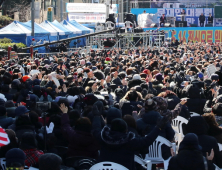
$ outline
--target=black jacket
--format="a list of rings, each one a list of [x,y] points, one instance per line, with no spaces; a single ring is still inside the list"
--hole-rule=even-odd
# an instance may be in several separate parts
[[[0,126],[5,129],[9,128],[7,127],[11,125],[12,125],[14,121],[13,118],[5,116],[0,116]]]
[[[92,127],[93,125],[93,134],[100,143],[101,147],[99,159],[100,162],[107,161],[114,162],[120,164],[124,166],[130,170],[134,170],[135,169],[134,162],[134,156],[136,152],[144,148],[147,148],[152,144],[159,134],[160,130],[156,127],[154,128],[152,132],[145,137],[139,138],[135,137],[135,134],[131,132],[125,133],[115,132],[110,130],[109,126],[105,126],[102,130],[101,124],[101,120],[99,116],[95,116],[97,117],[94,117]]]
[[[205,21],[205,16],[203,15],[204,16],[200,15],[199,18],[200,23],[204,23]]]
[[[202,115],[203,113],[203,109],[207,100],[205,99],[195,98],[191,99],[193,98],[186,98],[187,102],[186,105],[188,108],[190,112],[194,112]]]
[[[160,18],[160,23],[165,23],[166,19],[166,17],[162,18],[164,17],[162,15]]]
[[[138,86],[143,83],[146,83],[144,81],[136,79],[132,80],[130,80],[128,84],[128,88],[131,89],[133,87]]]
[[[213,16],[210,17],[209,15],[208,19],[208,23],[213,23]]]
[[[203,160],[203,156],[201,152],[197,150],[190,150],[186,149],[188,150],[183,150],[179,151],[178,155],[175,156],[170,159],[169,163],[168,170],[205,170],[204,162]],[[207,161],[208,163],[208,170],[214,170],[215,168],[211,161]]]

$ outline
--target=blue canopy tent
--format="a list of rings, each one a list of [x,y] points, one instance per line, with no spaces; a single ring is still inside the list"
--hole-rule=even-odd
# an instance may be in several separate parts
[[[51,22],[52,25],[61,30],[66,34],[64,35],[59,35],[59,39],[65,39],[71,37],[73,37],[72,33],[73,35],[73,32],[69,30],[58,22],[57,20],[53,20],[55,21]]]
[[[32,43],[32,38],[35,38],[36,42],[39,42],[39,44],[43,44],[44,41],[50,41],[57,40],[57,32],[56,34],[52,34],[48,31],[44,29],[36,23],[34,23],[34,33],[35,33],[34,37],[32,36],[27,37],[27,46],[30,46]],[[26,28],[30,30],[32,29],[31,25],[31,21],[27,21],[29,22],[22,23],[20,23],[26,27]],[[42,47],[38,48],[38,51],[41,53],[46,52],[45,47]],[[35,50],[37,50],[36,48]]]
[[[27,44],[27,37],[30,36],[31,36],[31,31],[25,27],[17,21],[13,21],[12,23],[1,29],[0,30],[0,38],[8,38],[12,40],[12,42],[19,43]]]
[[[70,23],[66,20],[63,20],[60,24],[64,26],[66,28],[71,31],[73,31],[73,34],[76,34],[76,36],[83,35],[82,30],[79,29],[75,27]],[[76,41],[81,40],[80,43],[77,43],[77,46],[85,46],[86,44],[85,38],[83,38],[76,40],[72,40],[70,44],[70,46],[75,46],[74,43],[74,42],[78,42]],[[74,35],[73,37],[75,37]]]
[[[70,23],[77,28],[81,30],[82,30],[83,34],[95,33],[94,32],[93,30],[86,27],[80,24],[74,20],[72,20],[68,22]]]
[[[40,26],[49,31],[50,31],[50,33],[56,32],[57,34],[58,39],[57,37],[58,41],[60,38],[59,36],[64,36],[65,34],[65,32],[55,26],[50,22],[46,20],[40,24]]]
[[[35,22],[34,25],[34,33],[35,33],[34,37],[32,36],[28,37],[27,38],[27,44],[29,47],[32,43],[32,38],[34,38],[35,38],[36,41],[44,40],[44,39],[48,41],[49,41],[49,39],[50,33],[41,27],[39,27]],[[31,21],[27,21],[29,22],[21,23],[19,24],[21,24],[31,31],[32,29],[31,25]]]

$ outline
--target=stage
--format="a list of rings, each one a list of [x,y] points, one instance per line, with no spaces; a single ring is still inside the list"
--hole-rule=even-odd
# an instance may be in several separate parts
[[[92,47],[101,49],[104,45],[104,41],[110,40],[114,48],[122,48],[126,49],[131,48],[135,48],[139,46],[146,48],[148,47],[146,46],[154,47],[152,46],[160,47],[162,43],[162,40],[168,40],[169,44],[171,42],[175,42],[175,40],[186,42],[190,41],[193,42],[205,42],[212,43],[222,42],[222,27],[163,27],[159,28],[143,28],[144,32],[140,33],[120,33],[116,34],[115,32],[111,33],[95,35],[96,36],[90,36],[87,41],[87,45]],[[160,33],[162,29],[166,33]],[[156,34],[157,29],[160,30]],[[116,38],[117,36],[118,34],[118,38]]]

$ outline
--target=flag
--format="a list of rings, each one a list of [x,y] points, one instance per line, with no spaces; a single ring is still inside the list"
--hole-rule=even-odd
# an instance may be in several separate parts
[[[8,137],[8,135],[1,126],[0,129],[0,147],[7,145],[11,142],[10,141]]]

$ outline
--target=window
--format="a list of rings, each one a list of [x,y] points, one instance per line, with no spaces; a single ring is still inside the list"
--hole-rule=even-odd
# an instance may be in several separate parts
[[[50,1],[48,0],[44,0],[44,10],[47,10],[49,6],[50,8],[51,6]]]

